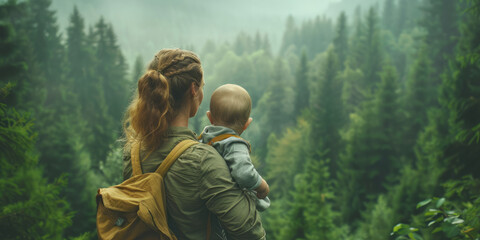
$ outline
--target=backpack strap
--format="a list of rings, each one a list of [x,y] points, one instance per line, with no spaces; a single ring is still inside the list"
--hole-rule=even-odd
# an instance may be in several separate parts
[[[136,141],[132,143],[131,150],[131,157],[132,173],[132,177],[137,175],[141,175],[142,174],[142,170],[140,162],[140,143],[137,141]]]
[[[206,144],[211,145],[212,145],[216,142],[224,140],[228,138],[233,137],[240,139],[246,142],[248,146],[249,151],[251,152],[251,147],[250,143],[241,137],[237,135],[233,134],[222,134],[213,138]]]
[[[184,140],[175,146],[170,152],[160,165],[155,172],[161,174],[162,178],[168,170],[171,166],[182,153],[191,146],[200,143],[197,141],[193,141],[195,140],[187,139],[189,140]],[[211,214],[209,211],[207,226],[207,240],[209,240],[211,236]]]
[[[199,142],[189,139],[188,140],[184,140],[176,145],[162,162],[155,172],[160,174],[164,176],[171,166],[180,155],[187,149],[191,146],[199,143]]]

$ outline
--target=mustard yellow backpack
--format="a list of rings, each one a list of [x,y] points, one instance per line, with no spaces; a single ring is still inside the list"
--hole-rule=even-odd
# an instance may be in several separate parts
[[[173,240],[177,239],[168,227],[166,211],[166,206],[165,191],[163,179],[166,173],[170,167],[181,154],[188,148],[198,142],[191,140],[184,140],[177,145],[167,156],[154,173],[142,173],[140,162],[140,150],[139,146],[134,144],[131,151],[132,171],[132,177],[118,185],[105,188],[100,188],[96,197],[97,205],[97,229],[99,239],[150,239]]]

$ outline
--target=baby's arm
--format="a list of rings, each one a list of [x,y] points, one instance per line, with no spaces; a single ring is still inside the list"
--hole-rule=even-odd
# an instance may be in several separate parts
[[[228,165],[230,169],[231,174],[235,181],[238,183],[240,187],[249,189],[250,190],[255,190],[259,189],[263,193],[268,187],[268,185],[259,174],[254,167],[250,159],[248,145],[247,147],[246,143],[234,141],[234,142],[228,144],[227,149],[224,153],[224,158]],[[267,195],[268,193],[268,189],[266,193]]]
[[[259,187],[255,189],[257,193],[258,194],[256,194],[258,198],[262,199],[266,198],[269,192],[269,186],[267,182],[263,179],[262,178],[262,182]]]

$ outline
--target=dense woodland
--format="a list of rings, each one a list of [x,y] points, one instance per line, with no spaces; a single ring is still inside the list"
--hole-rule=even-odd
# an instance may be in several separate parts
[[[187,47],[200,54],[205,73],[205,99],[196,117],[191,120],[191,129],[199,133],[208,122],[205,115],[212,91],[221,84],[236,83],[246,88],[252,97],[254,122],[242,136],[252,143],[252,158],[257,168],[270,185],[272,205],[262,216],[268,239],[286,240],[299,239],[480,239],[480,0],[383,0],[370,8],[358,7],[353,15],[340,14],[335,20],[320,16],[301,22],[287,15],[281,49],[272,49],[268,35],[258,32],[252,35],[243,32],[229,42],[219,43],[213,39],[202,46]],[[66,31],[60,30],[50,0],[10,1],[0,4],[0,236],[5,239],[95,239],[96,189],[122,182],[122,151],[121,134],[123,113],[146,66],[140,55],[132,66],[128,66],[120,48],[112,24],[102,17],[93,26],[86,26],[81,12],[73,8]]]

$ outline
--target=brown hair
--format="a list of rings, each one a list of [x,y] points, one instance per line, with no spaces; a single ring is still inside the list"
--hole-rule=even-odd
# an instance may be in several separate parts
[[[154,58],[149,65],[147,71],[138,81],[138,90],[127,110],[124,121],[124,132],[126,140],[126,148],[128,148],[133,141],[140,141],[144,149],[155,150],[163,143],[169,124],[183,104],[183,102],[192,82],[200,86],[202,80],[203,74],[200,60],[196,54],[189,51],[178,49],[162,49]]]
[[[211,97],[210,106],[210,111],[212,118],[216,122],[212,124],[228,127],[232,129],[238,133],[241,133],[245,124],[248,120],[250,116],[251,108],[251,99],[248,93],[245,89],[240,86],[233,84],[227,84],[221,86],[214,91]]]

